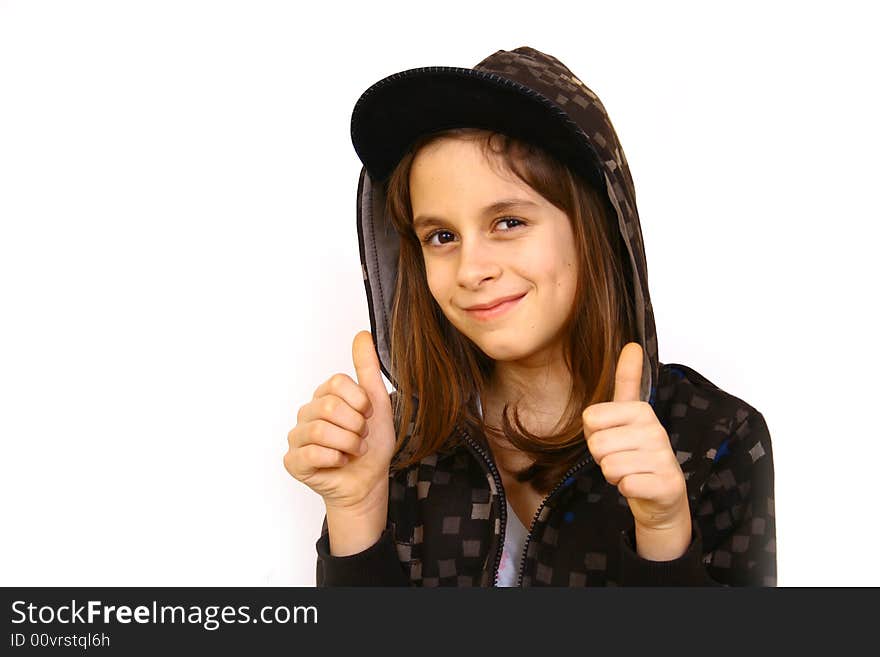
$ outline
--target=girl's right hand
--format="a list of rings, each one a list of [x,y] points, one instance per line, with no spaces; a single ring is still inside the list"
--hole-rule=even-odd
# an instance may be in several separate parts
[[[383,504],[387,507],[390,462],[393,456],[396,438],[390,398],[381,377],[381,371],[370,331],[360,331],[355,336],[352,347],[352,356],[358,382],[343,373],[336,373],[316,389],[312,400],[298,410],[296,426],[288,433],[289,450],[284,457],[285,467],[291,475],[322,496],[328,509],[362,511]]]

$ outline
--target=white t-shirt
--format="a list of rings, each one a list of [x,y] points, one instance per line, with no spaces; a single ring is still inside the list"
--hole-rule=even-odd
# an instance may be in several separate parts
[[[502,555],[498,570],[497,582],[496,587],[511,587],[516,586],[520,564],[522,559],[522,553],[528,533],[528,529],[520,520],[513,510],[508,500],[506,504],[507,510],[507,517]],[[477,402],[479,413],[482,418],[482,409],[479,396]]]
[[[522,554],[528,531],[507,502],[507,520],[505,530],[504,545],[499,566],[496,586],[502,587],[513,587],[517,585],[518,572],[522,561]]]

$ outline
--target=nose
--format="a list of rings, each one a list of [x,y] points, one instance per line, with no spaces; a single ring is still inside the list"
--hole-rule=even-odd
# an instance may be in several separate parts
[[[479,287],[484,280],[496,278],[500,275],[501,271],[497,256],[490,244],[477,237],[472,236],[465,242],[463,241],[459,249],[459,258],[457,276],[457,283],[464,288],[475,289]]]

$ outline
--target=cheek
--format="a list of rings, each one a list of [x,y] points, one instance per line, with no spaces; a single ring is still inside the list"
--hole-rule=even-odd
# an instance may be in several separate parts
[[[426,278],[430,293],[439,304],[444,297],[444,287],[445,289],[444,279],[440,271],[436,268],[430,267],[426,267]]]
[[[558,290],[567,296],[573,295],[576,287],[578,272],[578,264],[577,253],[573,243],[573,237],[564,241],[565,247],[559,249],[555,252],[563,255],[555,261],[555,270],[554,274]]]
[[[576,287],[577,277],[577,263],[573,258],[566,261],[560,265],[559,278],[558,283],[560,287],[573,294]]]
[[[577,262],[570,260],[562,264],[560,270],[560,276],[557,282],[559,294],[564,306],[568,309],[573,302],[577,289]]]
[[[568,307],[575,295],[577,283],[577,264],[573,257],[562,259],[551,258],[544,259],[539,263],[535,263],[534,270],[537,284],[539,289],[544,288],[544,294],[547,301],[555,307],[562,306]]]
[[[542,283],[550,294],[556,295],[568,289],[574,279],[576,269],[575,264],[571,258],[559,258],[551,248],[546,248],[530,261],[529,270],[538,284]]]

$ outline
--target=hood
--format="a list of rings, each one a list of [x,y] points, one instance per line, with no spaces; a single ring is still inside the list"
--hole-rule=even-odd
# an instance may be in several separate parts
[[[520,47],[511,51],[499,50],[476,65],[473,70],[483,71],[504,84],[515,84],[544,103],[549,111],[562,115],[572,131],[572,143],[582,141],[581,158],[593,160],[584,164],[584,170],[593,170],[596,181],[602,181],[608,198],[616,214],[616,221],[629,257],[623,266],[633,287],[630,297],[633,301],[639,341],[645,358],[640,399],[649,402],[659,374],[658,350],[653,312],[648,289],[646,260],[633,183],[624,152],[603,105],[597,96],[561,62],[552,56],[528,47]],[[357,192],[357,227],[363,278],[370,316],[371,331],[382,371],[396,389],[397,383],[390,374],[390,320],[398,269],[399,237],[385,213],[384,183],[373,179],[364,166],[360,174]],[[449,67],[428,67],[401,72],[393,77],[439,71],[450,72],[472,70]]]

